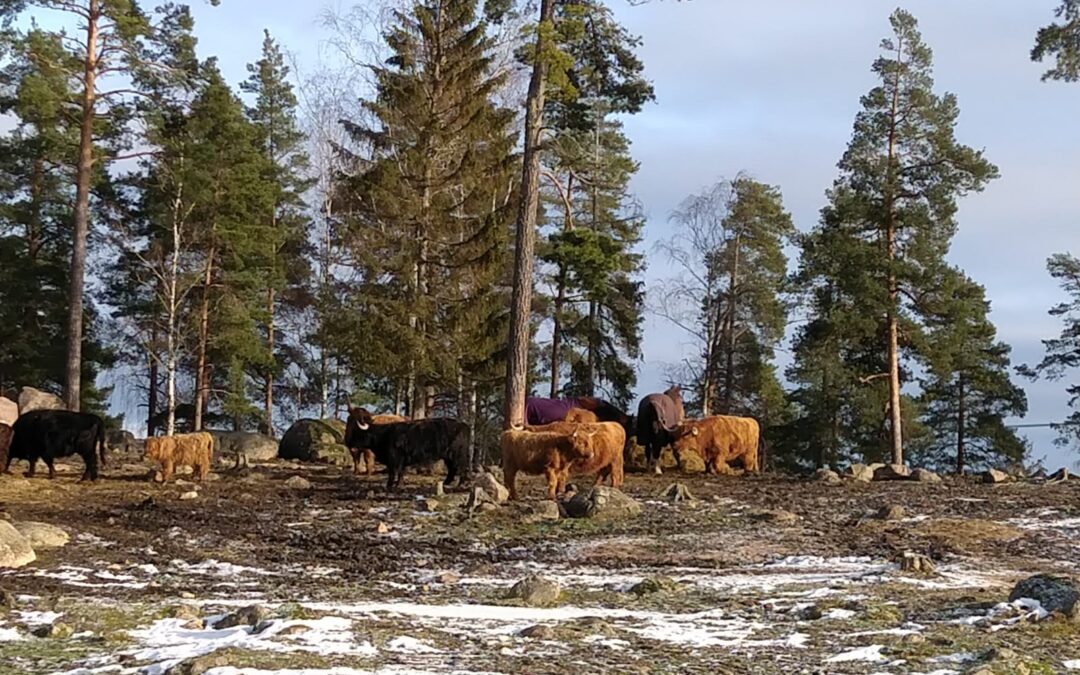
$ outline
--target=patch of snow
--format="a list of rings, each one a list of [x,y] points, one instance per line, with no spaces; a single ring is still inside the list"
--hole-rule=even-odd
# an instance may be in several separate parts
[[[831,608],[823,614],[823,619],[836,620],[847,620],[856,616],[857,612],[851,610],[840,608]]]
[[[963,664],[978,660],[980,655],[970,652],[959,652],[957,653],[939,656],[929,659],[931,663],[944,663]]]
[[[0,627],[0,642],[7,642],[22,641],[26,639],[16,628]]]
[[[435,675],[435,673],[401,666],[393,666],[383,667],[376,670],[363,670],[350,667],[338,667],[319,669],[288,669],[268,670],[252,668],[239,668],[228,666],[214,668],[207,671],[205,675]],[[449,675],[503,675],[496,672],[479,672],[455,670],[449,671]]]
[[[926,626],[912,622],[908,622],[897,628],[867,631],[849,634],[846,636],[851,638],[858,637],[874,636],[879,635],[902,636],[915,634],[919,633],[926,629]]]
[[[90,533],[83,532],[81,533],[77,533],[74,537],[75,542],[89,545],[98,546],[105,548],[110,548],[116,546],[118,543],[107,540]]]
[[[182,574],[192,574],[208,576],[229,577],[246,575],[269,576],[279,576],[276,572],[219,561],[212,559],[205,560],[199,563],[192,564],[182,560],[174,559],[169,563],[170,567]]]
[[[394,652],[403,653],[429,654],[440,653],[441,650],[432,647],[417,639],[410,636],[400,636],[390,640],[387,644],[387,649]]]
[[[1080,659],[1076,660],[1063,661],[1063,667],[1068,670],[1080,670]]]
[[[51,625],[63,616],[63,614],[49,611],[39,611],[21,610],[16,612],[20,620],[28,626],[34,626]]]
[[[826,663],[835,663],[861,661],[876,662],[886,660],[881,651],[885,645],[870,645],[842,653],[826,659]]]
[[[601,635],[590,635],[582,639],[582,643],[593,644],[607,647],[619,651],[630,646],[631,642],[615,638],[611,638]]]
[[[986,614],[981,614],[954,619],[949,623],[971,626],[989,626],[991,633],[1027,621],[1039,621],[1045,619],[1049,614],[1036,599],[1021,598],[1013,602],[1000,603],[991,608]]]

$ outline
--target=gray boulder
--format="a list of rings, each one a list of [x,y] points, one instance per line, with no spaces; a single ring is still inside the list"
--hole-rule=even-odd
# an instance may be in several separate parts
[[[907,466],[900,464],[888,464],[876,468],[873,475],[873,480],[878,481],[909,480],[911,476],[911,471]]]
[[[0,397],[0,424],[5,424],[9,426],[13,425],[19,414],[19,408],[17,403],[5,397]]]
[[[65,410],[66,407],[63,400],[58,396],[32,387],[26,386],[20,390],[18,405],[18,411],[20,415],[34,410]]]
[[[18,568],[36,560],[36,555],[29,540],[22,534],[9,522],[0,520],[0,568]]]
[[[1011,476],[1006,472],[996,469],[989,469],[981,474],[982,483],[993,484],[999,484],[1007,482],[1011,480]]]
[[[849,466],[846,475],[851,478],[859,482],[869,482],[873,480],[874,476],[874,470],[870,467],[861,463],[854,463]]]
[[[217,621],[212,626],[213,629],[218,630],[240,626],[257,626],[270,618],[270,613],[268,609],[259,605],[251,605],[238,610],[225,616]]]
[[[508,595],[509,599],[517,599],[527,606],[532,607],[544,607],[552,605],[557,602],[561,594],[561,588],[557,583],[538,575],[532,575],[517,582],[511,589]]]
[[[507,488],[500,483],[496,477],[491,474],[486,472],[481,472],[474,480],[473,485],[484,490],[497,504],[505,504],[509,499],[509,492]]]
[[[822,468],[815,471],[811,480],[828,484],[840,484],[842,481],[841,477],[836,472],[826,468]]]
[[[572,518],[593,518],[615,520],[639,516],[643,509],[638,502],[617,489],[606,486],[597,486],[590,489],[578,492],[564,505],[567,515]]]
[[[27,539],[34,550],[43,550],[61,548],[69,542],[69,534],[64,530],[51,524],[27,521],[14,523],[15,529]]]
[[[934,472],[926,469],[918,468],[911,472],[910,479],[917,482],[934,483],[941,483],[942,481],[941,477]]]
[[[299,475],[294,475],[284,482],[285,487],[295,490],[307,490],[312,488],[311,482]]]
[[[1039,574],[1025,579],[1016,584],[1009,597],[1010,603],[1022,598],[1028,598],[1038,601],[1044,609],[1052,614],[1061,614],[1069,620],[1075,622],[1080,622],[1080,585],[1076,580],[1052,575]]]
[[[630,592],[639,596],[665,592],[674,592],[680,590],[680,584],[672,578],[665,576],[647,577],[630,588]]]
[[[219,460],[232,461],[243,464],[249,461],[258,462],[272,461],[277,455],[279,444],[272,438],[255,432],[242,432],[210,431],[215,441],[215,455]]]
[[[337,420],[300,419],[286,431],[278,445],[276,456],[281,459],[332,464],[340,466],[348,466],[352,464],[351,456],[344,444],[344,426]]]
[[[558,503],[550,500],[545,500],[538,502],[515,502],[515,509],[520,516],[521,522],[528,524],[532,524],[542,522],[554,522],[560,520],[561,515]]]

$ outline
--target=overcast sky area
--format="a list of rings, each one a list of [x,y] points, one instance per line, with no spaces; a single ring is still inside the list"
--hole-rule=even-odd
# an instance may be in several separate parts
[[[644,249],[649,255],[648,284],[673,274],[665,259],[653,251],[657,241],[671,237],[670,214],[687,195],[741,171],[780,187],[799,230],[812,228],[836,173],[835,165],[847,145],[860,97],[876,84],[870,69],[897,3],[880,0],[775,0],[766,4],[729,0],[657,1],[634,8],[623,0],[608,0],[620,21],[645,41],[640,52],[658,100],[625,124],[641,169],[632,186],[648,215]],[[1058,251],[1080,252],[1075,245],[1080,217],[1080,85],[1039,82],[1045,67],[1028,60],[1037,28],[1050,22],[1059,0],[912,0],[901,5],[918,17],[925,42],[934,49],[937,90],[956,93],[962,110],[957,133],[962,142],[984,150],[1003,175],[984,192],[963,200],[959,215],[960,229],[949,259],[986,287],[1000,337],[1013,346],[1013,364],[1037,362],[1042,356],[1041,340],[1058,334],[1060,326],[1046,311],[1063,297],[1044,269],[1047,256]],[[258,60],[264,27],[292,53],[304,69],[317,68],[320,46],[328,35],[318,20],[325,3],[288,0],[224,0],[218,8],[194,0],[200,56],[216,55],[227,78],[235,84],[246,77],[245,64]],[[672,326],[651,315],[647,318],[643,361],[639,365],[639,394],[662,388],[666,365],[679,362],[688,352],[685,338]],[[1065,382],[1022,382],[1031,403],[1027,423],[1057,422],[1066,416]],[[1052,446],[1053,431],[1028,431],[1036,458],[1046,457],[1050,468],[1077,461],[1076,453]],[[351,4],[330,5],[342,12]]]

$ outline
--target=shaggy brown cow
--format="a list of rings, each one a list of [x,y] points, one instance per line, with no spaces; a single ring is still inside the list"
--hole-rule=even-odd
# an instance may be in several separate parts
[[[500,441],[505,484],[509,490],[511,499],[517,500],[516,475],[520,472],[532,475],[546,475],[548,498],[554,500],[561,479],[571,463],[578,460],[589,461],[593,456],[594,434],[586,433],[576,429],[569,433],[545,432],[517,429],[511,429],[503,432]]]
[[[676,432],[673,447],[678,453],[688,450],[696,451],[702,458],[705,464],[707,473],[728,474],[732,473],[730,466],[731,462],[740,462],[746,471],[755,472],[759,471],[758,460],[758,452],[760,429],[758,422],[754,418],[727,416],[713,416],[698,420],[686,421]]]
[[[363,459],[366,469],[366,475],[370,476],[374,475],[375,454],[370,448],[357,448],[349,447],[349,451],[352,457],[354,465],[354,475],[361,475],[361,459]],[[376,414],[372,416],[372,423],[378,425],[409,421],[406,417],[394,414]],[[350,411],[350,417],[354,414]]]
[[[162,467],[162,482],[167,482],[172,476],[177,466],[191,466],[200,481],[207,479],[212,463],[214,441],[212,436],[206,431],[162,437],[151,437],[146,439],[144,447],[144,458],[159,461]]]
[[[560,479],[558,489],[563,491],[569,475],[595,474],[594,486],[610,479],[612,487],[618,488],[622,486],[624,479],[624,448],[626,440],[626,433],[622,426],[616,422],[590,423],[579,424],[567,421],[529,428],[534,431],[570,433],[577,431],[594,435],[592,458],[587,460],[576,460],[566,469]]]
[[[590,423],[594,424],[600,422],[595,412],[581,408],[572,408],[567,414],[564,421],[572,423]]]

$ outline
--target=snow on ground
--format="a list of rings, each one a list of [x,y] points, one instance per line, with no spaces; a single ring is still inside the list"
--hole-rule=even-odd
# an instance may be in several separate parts
[[[1049,616],[1049,612],[1043,608],[1039,601],[1028,598],[1020,598],[1012,602],[1000,603],[991,608],[987,613],[963,617],[950,622],[963,625],[983,627],[988,626],[990,631],[994,632],[1024,622],[1033,622],[1042,620]]]
[[[860,661],[875,662],[884,661],[885,657],[880,653],[885,645],[870,645],[868,646],[850,650],[826,659],[826,663],[835,663]]]
[[[1076,660],[1071,660],[1063,662],[1063,666],[1068,670],[1080,670],[1080,659]]]
[[[21,641],[26,639],[16,628],[0,627],[0,642],[8,642]]]

